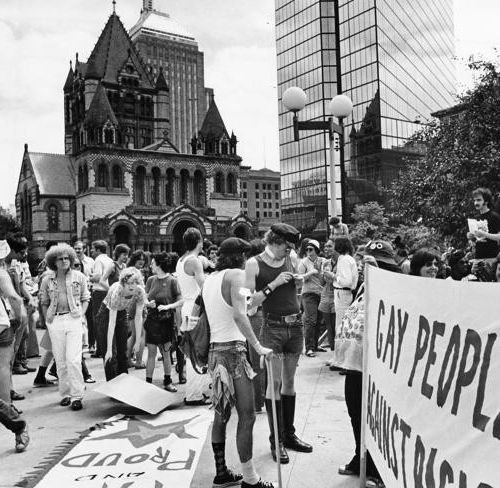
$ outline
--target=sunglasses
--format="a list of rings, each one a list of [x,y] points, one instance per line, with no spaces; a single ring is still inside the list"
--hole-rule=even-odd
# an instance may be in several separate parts
[[[313,248],[306,248],[307,253],[308,252],[312,252],[316,250]]]

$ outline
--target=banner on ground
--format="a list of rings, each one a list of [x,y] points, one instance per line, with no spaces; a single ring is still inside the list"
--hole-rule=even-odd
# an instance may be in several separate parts
[[[500,285],[489,283],[467,283],[407,276],[368,267],[366,299],[366,320],[364,360],[365,388],[365,443],[377,466],[387,488],[427,488],[434,487],[481,488],[500,487],[500,340]]]
[[[122,417],[118,416],[104,423],[85,437],[70,451],[36,484],[36,488],[72,487],[85,488],[165,488],[169,487],[188,488],[195,472],[213,414],[204,408],[165,411],[153,419],[149,416]]]

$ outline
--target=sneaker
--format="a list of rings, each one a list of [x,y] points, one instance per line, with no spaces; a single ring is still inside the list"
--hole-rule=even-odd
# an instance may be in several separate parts
[[[20,453],[25,451],[29,443],[30,439],[29,437],[27,424],[26,424],[21,432],[15,434],[15,448],[16,452]]]
[[[224,475],[216,476],[213,481],[213,488],[222,488],[239,485],[244,477],[240,474],[233,473],[231,470],[227,469]]]
[[[306,356],[311,357],[315,357],[316,355],[314,351],[312,350],[307,350],[306,355]]]
[[[88,377],[83,381],[88,384],[96,383],[96,380],[91,376]]]
[[[241,486],[241,488],[274,488],[273,484],[270,482],[266,482],[261,479],[255,484],[249,484],[244,481],[242,481]]]
[[[10,395],[11,401],[20,401],[25,399],[25,396],[13,390],[10,390]]]
[[[171,383],[169,384],[164,386],[164,389],[167,391],[172,392],[176,392],[178,391],[176,387]]]

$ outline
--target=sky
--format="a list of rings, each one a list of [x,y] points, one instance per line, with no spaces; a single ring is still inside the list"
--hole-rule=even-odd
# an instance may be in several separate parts
[[[32,152],[63,153],[64,128],[63,121],[63,87],[69,67],[77,51],[81,60],[86,61],[112,10],[111,0],[0,0],[0,7],[0,124],[1,167],[0,172],[0,206],[13,204],[25,142]],[[194,35],[205,55],[205,85],[214,88],[217,104],[229,132],[234,131],[240,141],[238,149],[244,163],[256,169],[264,167],[279,170],[276,64],[274,29],[274,0],[155,0],[155,7],[168,13]],[[496,59],[495,46],[500,46],[498,31],[499,0],[477,0],[472,8],[467,0],[455,0],[455,24],[458,80],[460,91],[473,82],[465,71],[463,60],[472,55],[480,55],[487,59]],[[127,29],[133,26],[139,17],[142,0],[117,0],[116,11]]]

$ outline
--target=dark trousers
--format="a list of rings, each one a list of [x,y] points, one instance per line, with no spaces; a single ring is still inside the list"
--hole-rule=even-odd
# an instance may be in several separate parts
[[[310,350],[315,351],[318,346],[318,341],[320,334],[320,330],[321,316],[318,310],[318,308],[320,301],[320,295],[313,293],[305,293],[302,295],[303,315],[303,320],[305,340],[305,347],[306,351]]]
[[[344,392],[345,396],[345,400],[355,440],[355,455],[350,464],[356,464],[359,468],[360,458],[361,417],[362,413],[362,374],[359,372],[348,372],[345,377],[345,388]],[[378,471],[374,464],[370,454],[367,451],[367,459],[366,470],[367,476],[374,476],[379,477]]]
[[[117,313],[112,349],[112,358],[108,361],[104,363],[105,376],[107,381],[109,381],[123,373],[128,373],[128,359],[127,350],[128,328],[128,313],[124,310]],[[103,358],[107,350],[107,336],[109,320],[109,310],[103,303],[98,314],[96,323],[98,327],[98,345],[103,349]]]
[[[92,314],[92,324],[89,328],[89,347],[93,346],[92,345],[91,338],[96,341],[96,354],[103,358],[107,350],[102,348],[102,343],[99,339],[102,335],[102,331],[98,330],[100,326],[100,322],[98,321],[97,316],[101,308],[102,303],[108,292],[96,290],[92,292],[91,302]],[[92,328],[92,332],[90,331]],[[107,328],[107,322],[106,325]]]
[[[253,378],[255,405],[256,409],[260,411],[264,405],[266,384],[265,370],[261,368],[260,361],[260,356],[252,346],[248,346],[249,357],[252,368],[257,375]],[[259,308],[258,312],[254,315],[249,317],[250,322],[255,335],[259,339],[263,320],[262,309]]]
[[[331,350],[333,351],[335,347],[335,323],[336,317],[334,313],[321,312],[326,327],[329,344]]]
[[[96,337],[94,317],[93,302],[91,297],[85,315],[87,324],[88,336],[88,344],[89,348],[95,348],[96,344]]]

